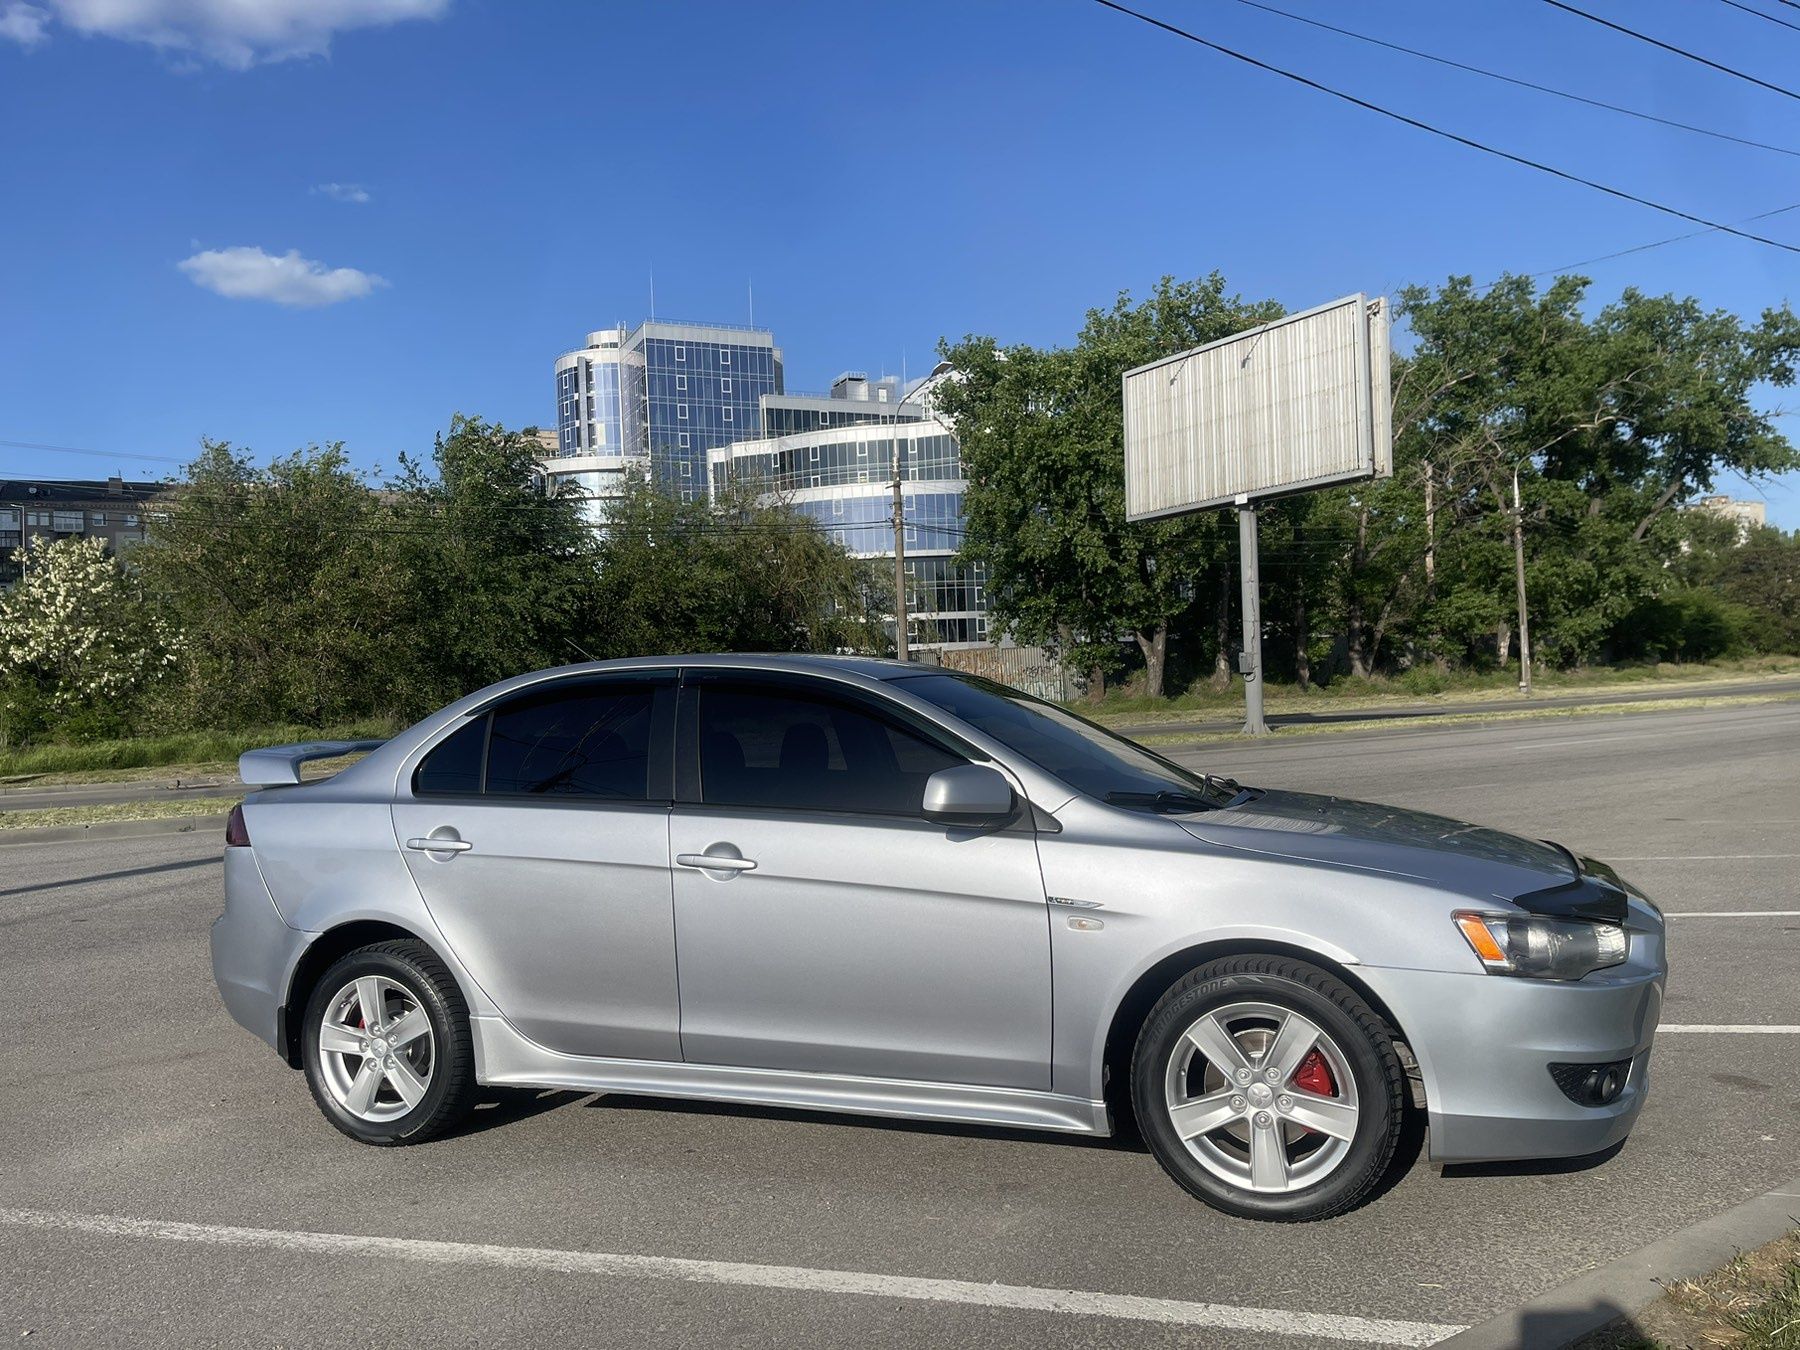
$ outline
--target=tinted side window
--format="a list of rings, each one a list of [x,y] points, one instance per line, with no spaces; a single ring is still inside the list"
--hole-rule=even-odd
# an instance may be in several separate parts
[[[495,709],[488,751],[486,790],[489,795],[575,796],[616,800],[646,800],[654,689],[647,686],[578,685],[553,692],[522,696]]]
[[[482,760],[489,720],[485,715],[466,725],[438,744],[421,762],[414,775],[414,793],[429,795],[472,795],[480,792]]]
[[[708,684],[702,688],[699,705],[702,800],[710,804],[918,816],[926,781],[933,772],[962,762],[957,756],[916,734],[849,704],[793,691]]]

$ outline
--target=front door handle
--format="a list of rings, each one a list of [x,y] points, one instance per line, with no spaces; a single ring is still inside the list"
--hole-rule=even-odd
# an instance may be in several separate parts
[[[706,853],[685,853],[676,855],[676,863],[681,866],[705,871],[744,872],[754,870],[757,866],[755,861],[739,857]]]
[[[406,848],[413,850],[434,853],[459,853],[469,851],[474,845],[451,834],[443,837],[436,836],[411,838],[406,841]]]

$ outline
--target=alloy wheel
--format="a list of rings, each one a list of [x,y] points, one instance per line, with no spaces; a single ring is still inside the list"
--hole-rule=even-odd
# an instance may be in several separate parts
[[[1163,1093],[1171,1124],[1186,1148],[1208,1171],[1231,1185],[1258,1193],[1277,1194],[1299,1190],[1324,1180],[1343,1163],[1355,1138],[1359,1117],[1356,1083],[1347,1057],[1331,1035],[1299,1013],[1269,1002],[1236,1002],[1206,1011],[1185,1030],[1169,1057]]]
[[[337,1103],[358,1120],[376,1123],[392,1121],[410,1112],[426,1096],[435,1068],[435,1039],[427,1014],[414,993],[400,982],[382,975],[362,975],[341,987],[327,1003],[319,1030],[317,1053],[322,1080]]]

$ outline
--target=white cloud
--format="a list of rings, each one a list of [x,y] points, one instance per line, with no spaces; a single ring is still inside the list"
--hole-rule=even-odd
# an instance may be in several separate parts
[[[325,196],[335,201],[358,204],[367,204],[371,199],[371,195],[362,185],[332,182],[314,186],[311,190],[312,194]]]
[[[352,268],[329,268],[292,250],[283,255],[271,255],[259,247],[243,246],[198,252],[177,265],[195,284],[230,299],[261,300],[292,307],[319,307],[365,296],[375,289],[389,284],[382,277]]]
[[[8,39],[28,49],[47,38],[46,30],[50,17],[48,11],[35,5],[17,0],[0,5],[0,39]]]
[[[446,11],[451,0],[47,0],[60,23],[84,35],[100,35],[149,45],[157,49],[242,70],[261,63],[328,54],[333,34],[359,28],[383,26],[409,20],[438,18]],[[13,36],[5,27],[17,11],[26,11],[25,24],[36,23],[30,42],[42,38],[45,12],[33,5],[14,3],[0,20],[0,33]]]

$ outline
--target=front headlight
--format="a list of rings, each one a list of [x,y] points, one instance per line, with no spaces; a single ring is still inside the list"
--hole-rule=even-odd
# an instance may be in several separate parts
[[[1465,911],[1455,914],[1455,922],[1484,967],[1491,973],[1561,980],[1578,980],[1595,970],[1625,962],[1628,942],[1624,928],[1614,924],[1518,915],[1492,915]]]

